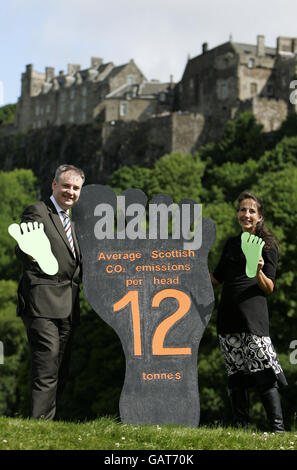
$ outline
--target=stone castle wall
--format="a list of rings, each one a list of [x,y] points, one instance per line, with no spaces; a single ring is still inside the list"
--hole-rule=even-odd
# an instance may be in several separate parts
[[[22,93],[17,106],[15,126],[0,126],[0,140],[6,135],[30,132],[36,137],[39,129],[44,136],[52,135],[65,145],[61,132],[65,132],[65,141],[74,141],[73,130],[86,137],[93,134],[85,130],[97,125],[99,143],[95,154],[100,155],[99,168],[106,169],[106,175],[121,165],[134,163],[149,165],[157,158],[166,153],[178,151],[184,154],[197,150],[203,145],[220,137],[227,121],[236,117],[243,111],[252,111],[259,123],[263,124],[264,131],[269,132],[279,128],[290,112],[296,112],[296,106],[289,101],[291,81],[297,77],[297,38],[278,38],[276,48],[265,47],[263,36],[258,36],[256,45],[235,43],[231,40],[211,50],[204,43],[202,54],[188,60],[180,83],[173,87],[163,102],[155,95],[149,93],[137,94],[146,79],[133,60],[117,68],[112,62],[104,64],[101,58],[91,58],[91,68],[81,71],[79,65],[69,64],[67,74],[61,72],[56,76],[53,67],[47,67],[44,74],[34,71],[30,64],[22,76]],[[1,166],[6,157],[0,154]],[[58,157],[63,155],[57,148]],[[100,177],[105,178],[104,170]],[[50,155],[56,162],[56,156]],[[150,91],[154,84],[150,83]],[[165,100],[170,94],[170,100]]]

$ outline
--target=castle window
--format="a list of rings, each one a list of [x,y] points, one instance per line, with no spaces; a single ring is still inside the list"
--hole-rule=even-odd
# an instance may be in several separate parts
[[[74,99],[75,97],[75,88],[72,88],[70,91],[70,99]]]
[[[251,96],[255,96],[257,93],[257,83],[254,83],[254,82],[250,84],[250,92]]]
[[[189,82],[189,85],[191,90],[194,89],[194,80],[192,77]]]
[[[84,110],[82,113],[82,120],[83,122],[86,121],[86,113]]]
[[[82,90],[82,92],[83,96],[87,96],[87,88],[85,85]]]
[[[166,94],[165,92],[161,92],[159,96],[159,100],[162,104],[163,103],[166,101]]]
[[[130,85],[134,83],[134,75],[128,75],[127,79],[127,83]]]
[[[69,122],[73,123],[74,121],[74,117],[72,113],[69,117]]]
[[[82,108],[85,109],[86,109],[87,105],[87,101],[85,97],[82,99]]]
[[[274,96],[274,87],[271,85],[267,85],[267,96],[272,97]]]
[[[70,105],[70,111],[73,112],[74,112],[75,107],[75,103],[73,102],[71,102]]]
[[[121,103],[120,104],[120,116],[126,116],[127,112],[127,103],[123,102]]]
[[[38,116],[40,112],[40,106],[37,104],[35,108],[35,115]]]
[[[51,108],[50,104],[47,104],[46,107],[46,113],[50,113]]]
[[[227,98],[229,94],[228,85],[227,83],[220,83],[219,88],[219,98],[221,99],[225,99]]]
[[[255,62],[254,58],[251,58],[251,56],[248,60],[248,66],[249,68],[253,68],[255,64]]]

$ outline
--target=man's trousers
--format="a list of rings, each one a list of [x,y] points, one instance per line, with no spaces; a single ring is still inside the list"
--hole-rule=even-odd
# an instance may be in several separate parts
[[[65,386],[65,382],[68,374],[70,358],[72,338],[73,334],[71,321],[70,317],[63,319],[52,319],[48,318],[23,316],[22,319],[26,327],[29,344],[31,359],[31,418],[50,420],[54,418],[56,413],[56,400]]]

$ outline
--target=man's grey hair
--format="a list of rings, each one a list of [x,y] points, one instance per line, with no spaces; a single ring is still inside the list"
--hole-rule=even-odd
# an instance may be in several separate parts
[[[80,175],[84,184],[85,179],[85,176],[83,170],[72,165],[64,164],[62,164],[56,169],[55,176],[54,178],[56,182],[58,182],[63,172],[71,171],[75,172]]]

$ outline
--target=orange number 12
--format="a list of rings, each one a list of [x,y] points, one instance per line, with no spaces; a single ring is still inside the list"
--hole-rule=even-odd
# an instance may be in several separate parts
[[[174,298],[178,301],[179,305],[178,309],[172,314],[161,322],[156,329],[152,341],[152,355],[191,355],[191,348],[181,348],[165,347],[163,346],[166,335],[169,329],[187,313],[191,305],[191,301],[188,295],[181,291],[174,289],[164,289],[153,296],[152,307],[158,307],[163,299],[168,298]],[[134,356],[142,356],[141,333],[140,315],[139,304],[138,291],[130,291],[112,306],[115,312],[121,310],[130,303],[131,307],[134,342]]]

